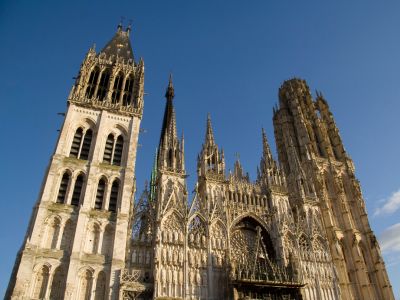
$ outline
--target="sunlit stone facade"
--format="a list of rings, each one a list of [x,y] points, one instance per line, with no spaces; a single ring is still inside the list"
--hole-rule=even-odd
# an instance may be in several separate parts
[[[166,92],[166,103],[159,145],[156,153],[149,186],[135,199],[135,167],[138,138],[143,110],[144,62],[135,62],[129,38],[130,28],[124,30],[119,25],[115,36],[99,53],[93,47],[87,53],[69,97],[65,120],[21,249],[18,254],[6,295],[8,299],[279,299],[394,299],[378,243],[370,227],[359,183],[355,176],[353,163],[346,152],[327,102],[319,92],[314,100],[305,81],[296,78],[284,82],[279,91],[279,104],[274,110],[273,122],[279,161],[274,159],[264,130],[261,135],[262,150],[256,181],[251,181],[237,159],[232,173],[226,174],[224,153],[216,143],[209,115],[206,122],[205,139],[197,159],[198,180],[193,193],[189,193],[186,182],[184,139],[178,137],[173,99],[174,89],[171,77]]]

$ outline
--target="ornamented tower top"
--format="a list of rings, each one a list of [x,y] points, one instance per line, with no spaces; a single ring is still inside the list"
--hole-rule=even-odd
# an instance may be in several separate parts
[[[130,25],[125,32],[119,24],[118,29],[114,36],[100,52],[96,53],[94,46],[90,48],[81,66],[80,72],[72,89],[68,100],[72,103],[76,103],[82,105],[93,108],[105,109],[112,112],[122,113],[129,116],[133,115],[141,117],[143,112],[143,101],[144,63],[141,58],[138,64],[135,62],[129,36],[131,30]]]

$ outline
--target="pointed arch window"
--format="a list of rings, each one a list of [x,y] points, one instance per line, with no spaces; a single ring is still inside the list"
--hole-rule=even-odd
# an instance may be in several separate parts
[[[134,81],[133,76],[129,76],[126,80],[124,88],[123,100],[122,102],[124,106],[127,106],[132,104],[132,102],[131,97],[132,99],[133,85]]]
[[[65,172],[62,177],[56,202],[61,204],[65,203],[67,192],[70,180],[70,174],[67,172]]]
[[[91,99],[94,95],[98,79],[99,75],[99,70],[97,67],[91,72],[87,86],[86,92],[86,96]]]
[[[84,131],[80,126],[75,132],[71,147],[70,153],[70,157],[74,157],[80,159],[87,160],[89,157],[92,139],[93,133],[92,129],[88,129],[85,133]]]
[[[82,174],[80,174],[76,179],[74,188],[71,200],[71,205],[76,206],[78,206],[80,202],[81,195],[83,184],[84,179],[84,175]]]
[[[36,277],[36,279],[33,294],[33,298],[36,299],[44,299],[45,295],[46,295],[46,291],[49,278],[49,267],[45,265],[37,272]]]
[[[98,275],[96,283],[95,298],[95,300],[104,300],[105,292],[106,278],[104,272],[100,272]]]
[[[123,74],[121,73],[119,73],[116,77],[114,81],[113,91],[112,96],[112,103],[115,104],[119,102],[121,94],[123,81]]]
[[[104,100],[106,96],[110,78],[110,72],[107,68],[102,74],[100,80],[97,92],[97,97],[99,101],[103,101]]]
[[[59,300],[64,299],[64,295],[66,286],[66,275],[63,267],[58,267],[54,273],[54,274],[51,286],[50,299]]]
[[[105,189],[106,183],[105,185],[105,181],[102,177],[102,179],[100,179],[98,185],[96,194],[95,205],[95,209],[97,209],[101,210],[103,206],[104,195],[105,193]]]
[[[91,295],[92,284],[93,280],[92,274],[93,273],[88,270],[83,274],[82,275],[79,290],[79,300],[89,300]]]
[[[118,165],[118,167],[121,163],[123,147],[124,140],[123,142],[123,138],[120,134],[117,139],[115,144],[115,148],[114,152],[113,163],[111,164]]]
[[[108,210],[112,212],[116,212],[117,204],[118,200],[119,188],[119,180],[115,180],[112,185],[111,190],[110,197],[109,206]]]
[[[124,140],[122,135],[118,136],[116,140],[115,139],[113,134],[109,134],[107,138],[103,157],[103,162],[115,165],[121,165],[122,156],[123,152],[123,148]]]
[[[107,138],[104,153],[103,158],[103,162],[110,163],[111,163],[112,159],[112,155],[114,144],[114,136],[113,134],[109,134]]]

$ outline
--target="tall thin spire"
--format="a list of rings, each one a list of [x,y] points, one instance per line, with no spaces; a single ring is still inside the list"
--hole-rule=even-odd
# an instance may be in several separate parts
[[[173,104],[174,93],[174,89],[172,81],[172,74],[170,74],[168,86],[166,90],[165,96],[167,100],[164,115],[159,148],[161,148],[163,143],[168,141],[168,139],[171,143],[173,139],[177,138],[176,132],[176,123],[175,110]]]
[[[207,119],[207,124],[206,131],[205,144],[210,145],[214,145],[215,143],[213,133],[211,119],[210,115],[208,112]]]

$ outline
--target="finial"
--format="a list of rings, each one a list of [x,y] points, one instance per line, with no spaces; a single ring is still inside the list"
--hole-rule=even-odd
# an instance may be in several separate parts
[[[128,35],[128,37],[130,33],[132,28],[132,19],[129,19],[129,21],[126,31]]]
[[[120,21],[117,27],[117,32],[121,32],[122,30],[122,25],[124,18],[125,17],[121,16]]]
[[[172,74],[170,73],[168,86],[167,89],[165,96],[167,99],[168,100],[172,100],[174,97],[174,89],[172,81]]]

